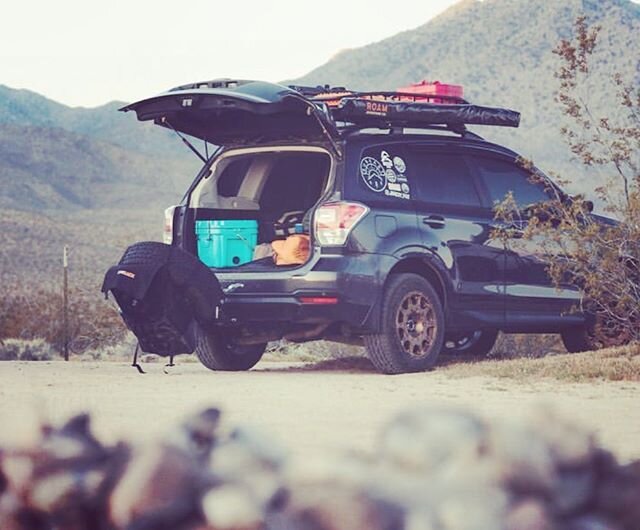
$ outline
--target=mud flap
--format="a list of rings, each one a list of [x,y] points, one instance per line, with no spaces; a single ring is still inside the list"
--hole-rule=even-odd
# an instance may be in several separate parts
[[[217,310],[223,298],[223,293],[213,272],[194,256],[176,247],[156,242],[139,242],[127,248],[119,263],[107,271],[101,290],[106,294],[111,292],[120,308],[121,315],[127,326],[136,336],[143,352],[167,356],[193,352],[195,348],[195,325],[207,326],[215,322]]]

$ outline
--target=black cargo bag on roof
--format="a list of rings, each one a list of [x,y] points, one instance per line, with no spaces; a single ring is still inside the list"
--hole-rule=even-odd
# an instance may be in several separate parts
[[[127,326],[136,336],[143,351],[165,356],[194,352],[195,347],[195,325],[206,327],[215,322],[217,311],[224,295],[213,272],[194,256],[176,247],[156,242],[141,242],[128,247],[118,264],[107,271],[101,290],[106,294],[111,292],[120,308],[121,314]]]

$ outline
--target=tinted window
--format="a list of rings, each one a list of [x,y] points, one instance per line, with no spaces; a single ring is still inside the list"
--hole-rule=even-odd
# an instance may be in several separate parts
[[[512,192],[518,206],[526,206],[549,199],[542,185],[530,182],[530,176],[528,172],[511,162],[502,160],[482,157],[475,157],[472,162],[477,167],[487,187],[492,203],[503,201],[508,192]]]
[[[480,198],[475,186],[471,172],[464,160],[455,154],[444,154],[424,151],[420,152],[411,152],[410,160],[413,168],[414,182],[417,187],[417,198],[424,202],[440,204],[471,206],[481,206]]]

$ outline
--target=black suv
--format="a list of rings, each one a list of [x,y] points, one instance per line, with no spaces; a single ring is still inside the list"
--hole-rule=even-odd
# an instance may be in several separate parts
[[[548,188],[531,182],[529,173],[517,163],[517,154],[467,131],[465,124],[519,126],[518,112],[477,106],[455,98],[445,104],[416,101],[399,93],[363,93],[284,86],[248,81],[220,80],[179,87],[161,95],[129,105],[140,120],[151,120],[178,133],[205,163],[180,204],[166,211],[165,242],[195,257],[198,253],[195,225],[198,220],[256,220],[258,228],[257,244],[266,243],[295,231],[309,234],[312,251],[304,265],[276,266],[270,257],[238,265],[211,269],[224,294],[208,303],[215,312],[213,318],[194,318],[192,345],[201,363],[214,370],[246,370],[259,362],[268,342],[283,338],[301,342],[321,339],[364,345],[374,365],[384,373],[415,372],[433,368],[442,350],[482,355],[493,347],[498,331],[525,333],[561,333],[566,346],[571,352],[588,348],[587,317],[570,309],[579,301],[579,292],[569,287],[559,291],[552,283],[533,243],[514,251],[492,236],[496,227],[493,205],[511,191],[521,207],[547,199]],[[184,134],[218,147],[212,156],[203,156]]]

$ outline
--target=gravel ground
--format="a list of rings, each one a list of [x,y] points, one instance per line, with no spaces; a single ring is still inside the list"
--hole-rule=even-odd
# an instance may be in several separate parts
[[[564,383],[548,380],[525,382],[485,377],[455,378],[438,371],[391,377],[372,373],[364,367],[324,364],[291,364],[262,361],[253,371],[241,373],[212,373],[196,363],[177,360],[178,364],[166,373],[162,363],[145,364],[146,375],[141,375],[125,363],[97,362],[0,362],[0,443],[27,435],[35,419],[47,418],[59,421],[78,411],[92,412],[95,430],[106,442],[122,437],[143,440],[161,433],[184,415],[204,406],[218,405],[223,409],[227,419],[235,424],[253,425],[284,441],[299,456],[311,457],[327,451],[342,450],[368,451],[372,448],[375,434],[394,414],[411,406],[449,404],[460,405],[488,416],[517,416],[527,407],[540,403],[553,405],[564,415],[577,420],[596,432],[601,442],[623,460],[640,458],[640,383]]]

